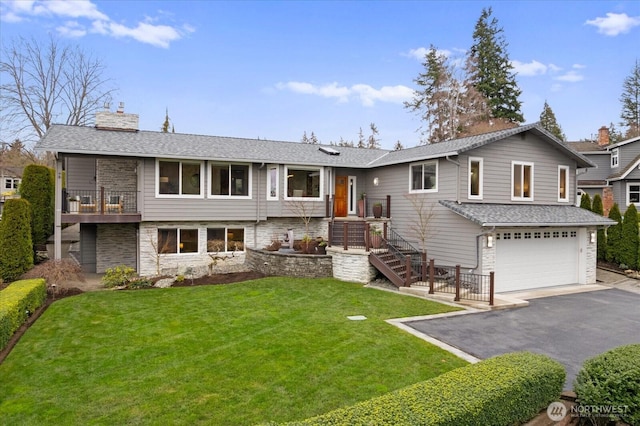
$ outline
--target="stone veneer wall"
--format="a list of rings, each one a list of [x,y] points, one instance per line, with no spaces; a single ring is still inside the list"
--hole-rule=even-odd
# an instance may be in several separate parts
[[[247,249],[246,263],[249,268],[267,275],[315,278],[331,277],[333,276],[331,256],[325,255],[308,255],[270,251]]]
[[[495,234],[491,234],[494,239],[493,246],[492,248],[487,247],[487,236],[485,235],[481,240],[482,247],[481,248],[481,254],[482,258],[481,271],[477,272],[482,274],[487,275],[491,272],[495,272],[496,251],[496,247]]]
[[[97,229],[96,252],[96,273],[103,273],[109,268],[124,264],[135,269],[137,265],[137,229],[136,224],[98,224]]]
[[[374,279],[378,272],[369,262],[369,253],[362,249],[350,249],[345,252],[342,248],[332,247],[327,247],[327,253],[331,255],[333,262],[333,277],[344,281],[362,283],[368,283]]]
[[[137,173],[136,175],[137,160],[121,158],[98,158],[96,168],[96,183],[97,189],[103,187],[108,191],[137,191]]]
[[[590,236],[591,232],[597,232],[596,228],[587,228],[587,239],[588,239],[586,251],[586,284],[596,284],[597,255],[597,242],[591,244],[590,240]]]

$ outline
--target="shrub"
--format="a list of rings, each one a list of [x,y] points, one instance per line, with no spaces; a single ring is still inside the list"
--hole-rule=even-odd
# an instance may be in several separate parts
[[[32,241],[34,245],[41,244],[45,244],[48,237],[52,234],[54,219],[54,202],[53,198],[54,190],[50,173],[50,169],[45,166],[37,165],[28,165],[24,170],[23,177],[20,186],[21,197],[30,202],[31,207],[32,229]]]
[[[622,217],[617,203],[614,203],[609,213],[609,218],[617,222],[617,224],[610,226],[607,230],[607,246],[606,261],[619,263],[619,249],[618,249],[622,236]]]
[[[585,192],[585,193],[582,194],[581,198],[580,207],[587,210],[591,211],[592,207],[592,203],[589,194]]]
[[[137,278],[132,280],[128,283],[127,288],[134,289],[146,288],[153,287],[154,283],[150,280],[146,278]]]
[[[562,365],[546,356],[523,352],[498,356],[478,363],[453,370],[435,378],[360,403],[299,422],[287,423],[293,425],[410,424],[431,425],[503,425],[520,423],[531,419],[542,409],[559,397],[566,376]]]
[[[64,281],[75,280],[80,281],[84,281],[84,275],[80,266],[70,259],[64,259],[60,260],[49,260],[37,265],[22,276],[23,279],[44,278],[49,286],[53,284],[59,284]]]
[[[105,274],[102,279],[102,283],[109,288],[124,286],[128,286],[128,285],[136,275],[135,270],[132,268],[125,265],[120,265],[113,268],[110,268],[105,271]]]
[[[597,260],[606,260],[606,249],[607,245],[606,236],[606,232],[604,228],[600,228],[597,232]],[[604,215],[604,211],[601,194],[595,194],[592,201],[592,210],[593,212],[602,216]]]
[[[23,280],[14,282],[4,289],[0,291],[0,350],[4,348],[14,333],[26,320],[33,312],[45,302],[46,298],[46,288],[44,279],[33,279],[29,280]]]
[[[13,281],[33,266],[33,251],[30,221],[30,211],[29,204],[26,200],[20,199],[8,199],[5,204],[3,215],[0,221],[0,279],[7,281]]]
[[[621,239],[619,247],[619,259],[620,263],[625,263],[630,269],[637,269],[639,233],[638,228],[638,219],[637,210],[634,204],[630,204],[625,212],[622,224],[621,233]]]
[[[592,418],[594,424],[602,423],[606,424],[610,420],[621,420],[632,425],[640,425],[640,343],[618,347],[589,359],[585,361],[574,382],[574,387],[580,406],[590,409],[581,410],[581,413],[589,413],[592,406],[601,407],[627,407],[620,410],[620,415],[613,415],[609,418],[596,417]]]

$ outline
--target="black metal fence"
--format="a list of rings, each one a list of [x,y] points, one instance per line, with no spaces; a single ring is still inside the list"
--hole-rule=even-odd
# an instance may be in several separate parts
[[[63,213],[79,213],[110,214],[137,213],[137,191],[106,190],[104,187],[97,190],[83,190],[67,189],[63,190]]]
[[[494,302],[494,271],[487,275],[468,272],[462,272],[460,265],[452,266],[447,266],[435,265],[434,259],[431,259],[428,267],[428,280],[415,284],[421,286],[428,286],[430,295],[436,292],[454,294],[454,301],[458,301],[462,299],[469,300],[487,302],[492,306]]]

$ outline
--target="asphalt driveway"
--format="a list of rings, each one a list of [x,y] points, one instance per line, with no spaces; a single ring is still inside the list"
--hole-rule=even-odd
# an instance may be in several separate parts
[[[408,322],[403,324],[480,359],[484,359],[507,352],[524,351],[546,354],[564,365],[567,372],[566,390],[573,389],[573,381],[585,360],[620,345],[640,343],[640,294],[614,289],[548,297],[530,300],[527,307],[499,311],[481,312],[443,318],[427,319]]]

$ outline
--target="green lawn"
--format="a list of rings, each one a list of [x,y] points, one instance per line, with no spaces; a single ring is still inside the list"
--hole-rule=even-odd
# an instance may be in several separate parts
[[[450,311],[456,308],[424,300],[381,291],[331,279],[266,278],[260,280],[228,285],[129,291],[87,293],[55,302],[28,331],[0,368],[0,424],[186,424],[243,425],[264,422],[302,419],[379,395],[415,382],[425,380],[465,364],[462,360],[386,323],[385,319]],[[366,321],[349,321],[348,315],[366,315]]]

